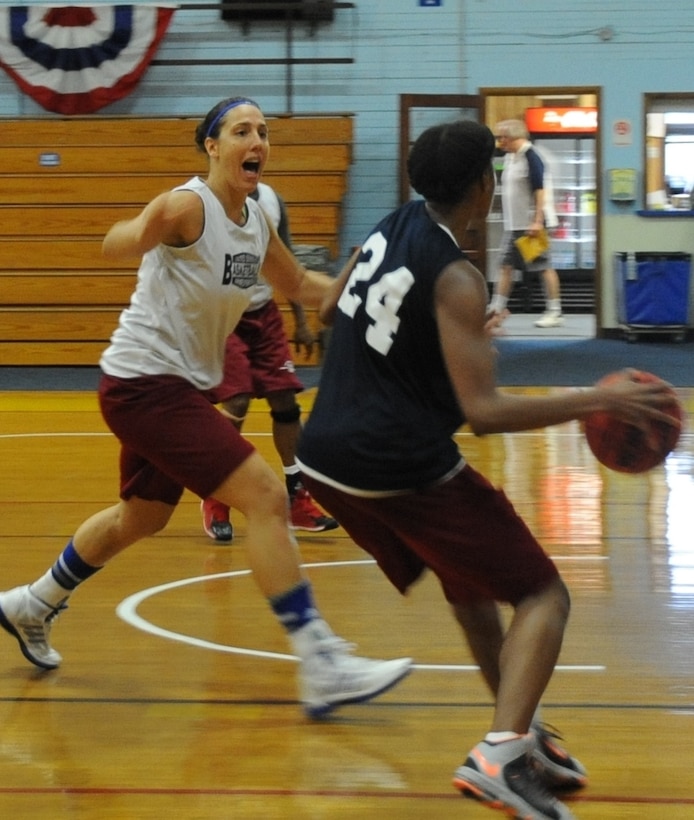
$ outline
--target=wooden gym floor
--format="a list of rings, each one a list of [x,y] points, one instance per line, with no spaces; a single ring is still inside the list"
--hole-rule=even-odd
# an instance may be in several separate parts
[[[284,637],[245,569],[243,519],[235,517],[236,537],[232,547],[215,546],[201,531],[198,499],[187,493],[168,530],[131,548],[76,592],[53,632],[53,643],[65,657],[62,668],[45,674],[26,663],[10,636],[0,633],[0,813],[1,817],[100,820],[249,818],[306,820],[460,818],[479,820],[499,814],[458,796],[451,784],[452,773],[489,726],[490,701],[435,583],[427,577],[407,599],[400,598],[343,531],[299,536],[300,548],[322,609],[335,630],[373,657],[413,656],[418,667],[398,688],[370,704],[342,708],[330,721],[313,723],[304,718],[297,702],[294,664]],[[503,487],[556,560],[573,594],[573,612],[559,666],[546,695],[544,717],[561,731],[569,748],[589,769],[590,785],[567,801],[581,820],[693,820],[694,810],[694,556],[691,509],[694,498],[694,433],[690,428],[665,466],[641,477],[621,476],[600,468],[588,451],[576,424],[541,431],[476,440],[463,430],[459,440],[470,461]],[[31,581],[50,565],[82,518],[113,502],[117,490],[116,445],[102,422],[92,393],[0,392],[0,519],[1,589]],[[265,405],[254,404],[245,432],[277,468]],[[692,415],[694,389],[679,391]],[[301,398],[310,410],[311,390]]]

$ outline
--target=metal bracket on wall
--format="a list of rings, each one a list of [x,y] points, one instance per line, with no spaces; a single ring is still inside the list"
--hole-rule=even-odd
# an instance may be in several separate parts
[[[213,65],[217,66],[238,65],[283,65],[287,67],[285,86],[286,90],[286,113],[293,114],[293,87],[294,83],[293,66],[300,65],[323,64],[328,65],[352,64],[356,61],[351,57],[294,58],[293,54],[294,27],[297,22],[296,15],[292,13],[300,6],[300,2],[290,3],[284,2],[269,2],[263,4],[263,10],[284,12],[286,25],[285,46],[285,58],[246,58],[200,59],[155,59],[151,61],[151,66],[194,66]],[[196,10],[214,10],[218,11],[228,8],[239,12],[257,10],[257,4],[253,2],[228,4],[222,3],[184,3],[177,7],[179,11]],[[356,4],[352,2],[320,3],[334,10],[356,8]],[[315,32],[317,21],[309,18],[308,22],[311,28],[311,34]],[[241,24],[245,35],[248,30],[249,22],[241,20]]]

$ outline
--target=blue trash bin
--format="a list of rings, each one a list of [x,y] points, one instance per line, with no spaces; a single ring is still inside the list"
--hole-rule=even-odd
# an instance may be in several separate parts
[[[667,326],[686,327],[689,317],[689,301],[691,270],[691,254],[678,252],[664,253],[636,252],[634,253],[616,253],[616,273],[620,290],[618,302],[620,322],[629,326],[650,327],[655,328]]]

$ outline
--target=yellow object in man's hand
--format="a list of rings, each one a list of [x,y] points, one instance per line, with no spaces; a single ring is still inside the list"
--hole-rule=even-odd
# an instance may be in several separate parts
[[[534,236],[526,234],[514,241],[523,259],[527,263],[532,262],[549,248],[549,239],[546,231],[544,229]]]

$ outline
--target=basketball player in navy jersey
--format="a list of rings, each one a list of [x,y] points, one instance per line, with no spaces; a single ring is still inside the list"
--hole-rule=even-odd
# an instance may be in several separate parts
[[[566,820],[573,816],[550,790],[580,787],[587,781],[584,767],[560,747],[539,717],[539,701],[553,673],[569,612],[569,594],[555,567],[503,493],[466,463],[452,436],[466,421],[476,435],[515,431],[562,423],[602,409],[633,421],[667,417],[657,408],[667,401],[667,387],[623,382],[619,386],[543,396],[512,395],[497,390],[485,279],[460,250],[468,225],[487,216],[495,182],[491,162],[495,142],[490,130],[476,122],[460,121],[428,128],[414,144],[407,165],[412,186],[424,199],[407,203],[382,220],[367,237],[351,269],[345,268],[322,307],[322,319],[335,322],[315,403],[301,436],[298,458],[308,490],[360,546],[369,552],[395,587],[404,594],[427,569],[436,574],[496,702],[490,731],[455,772],[455,787],[495,807],[535,820]],[[508,602],[515,611],[508,630],[504,630],[496,602]]]

